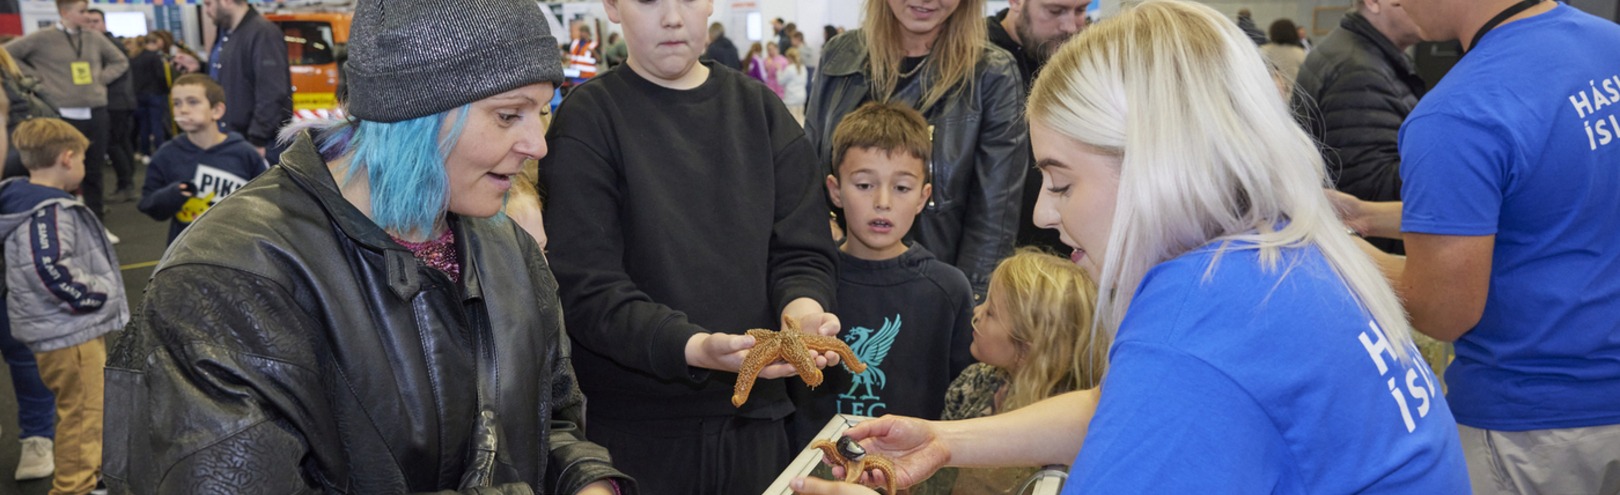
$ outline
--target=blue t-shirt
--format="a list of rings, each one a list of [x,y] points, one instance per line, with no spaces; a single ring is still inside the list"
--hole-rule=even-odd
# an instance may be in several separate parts
[[[1420,103],[1401,128],[1404,232],[1464,236],[1496,235],[1487,297],[1481,321],[1456,342],[1456,360],[1446,373],[1450,404],[1459,423],[1479,428],[1510,431],[1620,424],[1620,26],[1560,3],[1554,10],[1491,30]]]
[[[1205,279],[1217,249],[1204,247],[1154,267],[1145,277],[1116,336],[1097,411],[1063,492],[1067,494],[1164,493],[1316,494],[1327,493],[1469,493],[1468,477],[1455,423],[1432,371],[1422,363],[1415,346],[1408,346],[1409,361],[1398,360],[1390,351],[1390,342],[1315,247],[1287,249],[1275,268],[1263,269],[1257,251],[1228,249]]]

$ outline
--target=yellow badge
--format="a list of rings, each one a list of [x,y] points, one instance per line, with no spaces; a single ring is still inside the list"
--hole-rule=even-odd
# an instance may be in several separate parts
[[[71,62],[71,69],[74,85],[88,85],[93,83],[93,77],[91,68],[89,62],[83,61]]]

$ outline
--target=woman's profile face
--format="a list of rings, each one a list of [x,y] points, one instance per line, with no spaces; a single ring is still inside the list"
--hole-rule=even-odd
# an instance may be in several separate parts
[[[912,35],[928,36],[936,34],[946,21],[955,12],[961,0],[884,0],[904,30]]]
[[[1042,174],[1042,186],[1034,212],[1034,222],[1038,227],[1058,230],[1063,243],[1075,249],[1070,258],[1097,280],[1107,254],[1105,250],[1112,226],[1119,185],[1120,157],[1105,154],[1037,122],[1031,122],[1030,133],[1033,151]]]
[[[446,171],[450,188],[448,210],[456,214],[481,218],[489,217],[499,212],[512,181],[521,171],[524,160],[544,157],[547,152],[544,136],[546,129],[543,116],[549,113],[554,86],[550,82],[534,84],[511,90],[470,104],[462,133],[446,158]],[[456,120],[449,117],[441,129],[441,135],[448,133]]]

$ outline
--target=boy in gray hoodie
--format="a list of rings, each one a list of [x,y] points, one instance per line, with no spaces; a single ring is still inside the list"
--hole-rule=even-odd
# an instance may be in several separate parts
[[[68,192],[78,188],[85,175],[85,154],[90,142],[72,126],[59,119],[32,119],[18,126],[11,141],[18,148],[30,175],[0,182],[0,233],[4,233],[6,308],[11,334],[34,351],[43,381],[55,393],[58,421],[54,453],[56,465],[52,493],[87,494],[95,487],[101,464],[103,401],[103,370],[106,360],[105,334],[122,328],[129,318],[118,261],[99,219]]]

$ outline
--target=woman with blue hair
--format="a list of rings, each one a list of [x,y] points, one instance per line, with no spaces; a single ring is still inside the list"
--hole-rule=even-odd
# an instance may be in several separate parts
[[[533,239],[499,212],[522,162],[546,155],[544,116],[562,72],[556,43],[535,3],[522,0],[414,1],[361,0],[355,9],[348,65],[350,119],[283,133],[287,148],[280,164],[211,209],[175,241],[151,280],[143,306],[108,361],[105,475],[114,492],[159,493],[632,493],[634,482],[612,467],[606,450],[584,439],[583,404],[569,360],[554,278]]]

